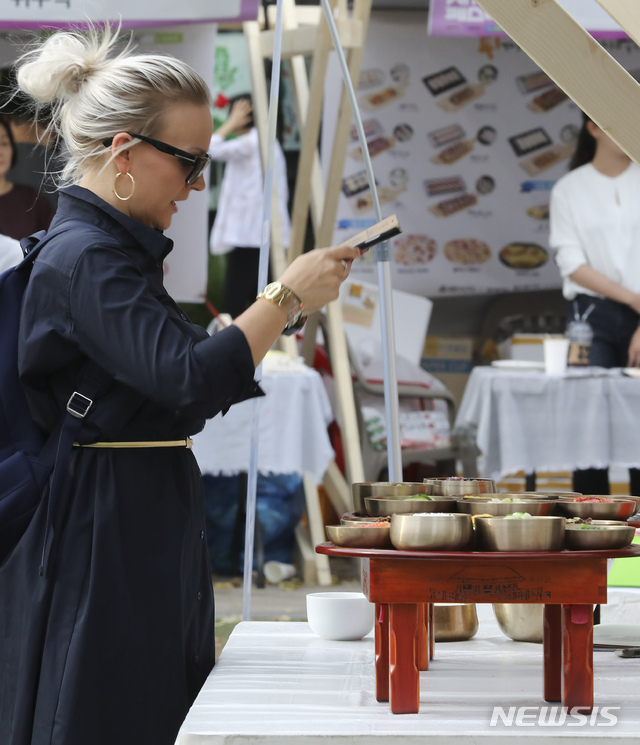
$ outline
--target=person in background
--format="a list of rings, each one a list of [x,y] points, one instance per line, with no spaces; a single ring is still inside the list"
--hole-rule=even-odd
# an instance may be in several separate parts
[[[583,114],[583,123],[568,174],[559,179],[552,190],[550,204],[550,247],[556,251],[556,261],[563,279],[563,294],[568,302],[568,317],[573,318],[576,311],[582,316],[593,303],[587,320],[594,330],[589,365],[605,367],[640,367],[640,208],[640,169],[603,130]],[[574,472],[573,490],[586,494],[609,494],[608,469],[585,469]],[[630,493],[640,496],[640,469],[630,469]]]
[[[33,114],[28,99],[16,89],[15,66],[0,69],[0,113],[7,117],[12,132],[17,159],[16,165],[7,172],[7,179],[13,183],[32,187],[49,203],[54,211],[57,205],[57,193],[54,173],[61,168],[60,158],[56,157],[56,151],[46,129],[50,116],[45,112],[40,121],[34,121]]]
[[[359,250],[342,246],[310,251],[297,258],[233,324],[212,336],[188,319],[163,286],[163,260],[174,244],[164,233],[191,192],[204,190],[212,123],[210,92],[204,80],[182,60],[159,54],[137,54],[107,25],[103,30],[57,31],[18,60],[18,86],[40,105],[52,107],[52,121],[67,153],[52,230],[67,227],[48,242],[36,259],[24,297],[19,337],[18,369],[34,421],[48,434],[58,425],[89,359],[106,373],[111,383],[85,412],[58,504],[49,505],[48,487],[26,531],[0,568],[0,744],[5,745],[174,745],[181,724],[215,662],[214,602],[205,530],[202,481],[189,436],[201,430],[207,418],[261,392],[254,378],[256,367],[284,330],[294,330],[303,309],[311,313],[335,299]]]
[[[23,256],[19,241],[4,235],[0,235],[0,273],[16,265],[22,260]]]
[[[243,94],[229,99],[229,119],[213,133],[208,151],[212,159],[226,162],[220,190],[219,202],[210,238],[210,249],[213,254],[227,254],[227,265],[221,310],[236,318],[255,300],[258,279],[259,257],[262,231],[263,175],[257,129],[254,125],[250,94]],[[287,207],[288,192],[285,157],[277,140],[274,156],[274,175],[281,229],[284,248],[289,247],[290,221]],[[233,139],[225,140],[230,135],[237,135]]]
[[[17,156],[11,128],[8,121],[5,117],[0,117],[0,232],[18,240],[35,232],[49,227],[54,211],[43,195],[34,188],[20,184],[15,184],[7,179],[7,175],[10,169],[16,166]]]

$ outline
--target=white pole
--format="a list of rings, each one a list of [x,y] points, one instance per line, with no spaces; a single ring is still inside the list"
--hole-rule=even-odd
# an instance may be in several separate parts
[[[277,0],[273,61],[270,88],[269,117],[266,162],[264,176],[262,227],[259,264],[257,294],[267,283],[269,261],[274,159],[280,78],[282,25],[282,0]],[[253,404],[253,417],[251,434],[250,457],[247,485],[247,491],[243,588],[243,621],[251,620],[251,602],[253,563],[253,552],[257,506],[258,448],[258,439],[260,398],[255,398]],[[256,370],[256,379],[261,380],[262,362]]]
[[[393,310],[390,265],[390,255],[388,241],[384,241],[375,247],[375,256],[377,264],[380,301],[381,334],[382,342],[384,389],[387,439],[388,475],[390,481],[402,481],[402,465],[399,432],[399,406],[394,333]],[[343,80],[350,102],[372,197],[377,222],[382,219],[376,184],[358,105],[344,54],[328,0],[321,0],[324,12],[341,68]]]

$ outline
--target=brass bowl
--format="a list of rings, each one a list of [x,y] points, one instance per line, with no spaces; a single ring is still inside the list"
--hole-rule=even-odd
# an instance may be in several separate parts
[[[354,506],[354,511],[362,513],[366,511],[364,500],[367,497],[407,497],[417,494],[427,494],[429,493],[424,483],[420,482],[360,482],[351,484],[352,497]]]
[[[589,518],[607,520],[619,520],[624,521],[630,518],[636,512],[636,502],[631,499],[619,498],[617,499],[604,495],[608,499],[614,500],[610,502],[576,502],[574,497],[562,497],[557,500],[557,512],[567,517],[572,517]]]
[[[388,498],[366,497],[365,502],[366,511],[373,516],[389,516],[398,513],[443,512],[450,512],[457,511],[457,502],[452,498],[439,497],[428,500],[413,500],[406,497]]]
[[[425,479],[424,482],[429,489],[428,493],[435,496],[452,496],[456,497],[468,495],[476,495],[496,492],[496,485],[494,479],[478,478],[446,477],[444,478],[437,478]]]
[[[474,522],[479,545],[481,550],[519,552],[532,551],[559,551],[563,548],[565,528],[565,518],[558,516],[537,516],[526,519],[509,519],[505,517],[488,517],[476,516]]]
[[[373,517],[365,513],[350,512],[352,513],[344,513],[340,520],[341,525],[352,525],[360,523],[369,523],[378,521],[382,524],[385,523],[390,524],[390,520],[388,516],[378,517]]]
[[[543,618],[544,604],[530,603],[526,604],[512,603],[494,603],[493,608],[499,627],[504,634],[515,641],[541,643],[543,639]]]
[[[435,551],[440,550],[457,551],[466,549],[470,544],[473,533],[471,517],[468,515],[452,513],[431,513],[429,514],[393,514],[391,520],[391,531],[390,536],[393,546],[399,550],[412,550]]]
[[[495,502],[488,498],[473,497],[469,498],[464,497],[458,500],[458,508],[459,512],[473,515],[488,514],[495,516],[502,516],[516,512],[527,512],[533,516],[550,515],[554,513],[555,509],[555,500],[545,499],[523,499],[519,501],[503,502]]]
[[[352,548],[391,548],[392,546],[390,539],[390,524],[388,523],[375,527],[364,527],[358,524],[334,526],[326,526],[326,532],[328,539],[337,546]]]
[[[594,520],[587,526],[567,524],[565,528],[565,548],[572,550],[610,550],[623,548],[631,544],[635,534],[635,528],[620,522]],[[592,525],[595,529],[589,529]]]
[[[475,603],[434,603],[434,638],[436,642],[464,641],[470,639],[478,632],[478,619]]]
[[[640,509],[640,496],[624,495],[611,495],[610,499],[611,498],[615,500],[621,499],[622,500],[633,500],[636,505],[634,513],[632,513],[632,516],[636,515]]]
[[[560,489],[554,490],[536,490],[530,493],[536,496],[545,496],[554,498],[563,497],[582,496],[581,493],[565,490]]]

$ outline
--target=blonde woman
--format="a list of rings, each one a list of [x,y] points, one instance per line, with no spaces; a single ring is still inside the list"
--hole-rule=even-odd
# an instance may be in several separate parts
[[[90,358],[113,379],[107,390],[89,409],[73,451],[63,497],[58,505],[49,505],[46,493],[29,527],[0,570],[0,743],[13,745],[173,745],[180,725],[214,663],[213,598],[205,538],[201,478],[187,438],[202,428],[206,418],[260,392],[253,380],[254,369],[285,328],[295,323],[302,309],[312,312],[336,297],[358,249],[339,247],[310,251],[291,264],[278,281],[228,328],[211,337],[189,320],[163,288],[163,259],[174,246],[163,233],[192,191],[203,189],[212,124],[208,86],[190,67],[171,57],[135,54],[118,46],[117,34],[57,32],[19,62],[18,85],[39,105],[53,107],[53,122],[68,154],[52,229],[67,224],[71,229],[51,239],[36,260],[27,293],[20,334],[19,368],[33,417],[46,432],[54,429],[74,391],[77,370]]]

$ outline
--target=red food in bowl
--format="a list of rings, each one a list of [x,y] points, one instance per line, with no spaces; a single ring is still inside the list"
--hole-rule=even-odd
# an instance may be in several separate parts
[[[580,497],[570,500],[579,503],[613,503],[615,500],[603,497],[595,496],[583,496],[585,497]]]

